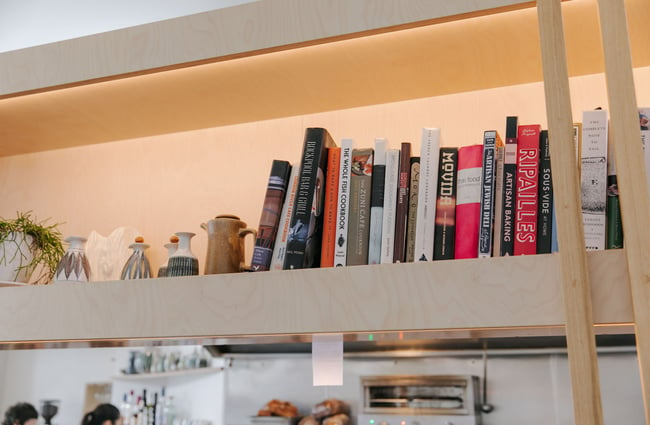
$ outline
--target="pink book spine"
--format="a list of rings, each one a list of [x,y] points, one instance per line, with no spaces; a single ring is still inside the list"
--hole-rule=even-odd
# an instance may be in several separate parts
[[[516,190],[514,255],[533,255],[537,253],[537,230],[538,196],[539,156],[539,141],[541,129],[541,125],[520,125],[518,130],[517,171]]]
[[[456,217],[455,252],[455,259],[478,258],[478,242],[480,218],[480,205],[483,144],[477,144],[459,148],[458,158],[457,194]]]

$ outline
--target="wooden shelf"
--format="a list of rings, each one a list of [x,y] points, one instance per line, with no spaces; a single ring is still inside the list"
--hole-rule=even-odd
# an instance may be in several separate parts
[[[223,368],[204,367],[204,368],[185,369],[165,372],[132,374],[124,374],[113,376],[112,379],[119,381],[136,381],[155,380],[172,378],[201,376],[218,373],[223,371]]]
[[[513,0],[433,2],[415,0],[350,2],[338,0],[335,7],[319,7],[316,0],[263,1],[119,31],[0,54],[0,128],[0,138],[3,142],[2,156],[13,155],[299,115],[533,82],[542,80],[536,12],[534,8],[518,9],[533,3]],[[603,72],[596,8],[593,1],[575,0],[564,4],[566,21],[580,24],[566,26],[570,76]],[[636,66],[650,66],[650,52],[643,44],[647,39],[650,11],[641,0],[627,0]]]
[[[347,333],[440,330],[503,330],[511,333],[511,329],[563,327],[564,315],[558,255],[552,255],[380,265],[289,271],[93,283],[59,283],[47,286],[3,289],[0,299],[0,342],[5,343],[25,342],[118,341],[266,336],[333,332]],[[633,321],[630,296],[623,250],[588,253],[592,282],[596,332],[608,333],[608,326],[627,326]]]

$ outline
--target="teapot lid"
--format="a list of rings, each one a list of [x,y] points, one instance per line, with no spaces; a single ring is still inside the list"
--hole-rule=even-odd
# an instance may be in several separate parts
[[[225,218],[237,220],[239,220],[241,219],[237,216],[230,214],[224,214],[216,216],[216,219]]]

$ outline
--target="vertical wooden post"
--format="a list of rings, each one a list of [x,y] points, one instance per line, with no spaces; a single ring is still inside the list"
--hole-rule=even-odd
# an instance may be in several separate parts
[[[556,208],[566,321],[567,344],[572,386],[575,425],[602,425],[603,421],[592,312],[591,296],[585,248],[578,177],[572,132],[573,124],[561,7],[561,0],[538,0],[537,5],[539,24],[551,159],[553,174],[554,199]]]
[[[617,168],[617,177],[620,190],[621,210],[635,322],[638,358],[641,375],[646,424],[650,424],[650,250],[650,211],[648,197],[648,188],[641,141],[639,118],[633,75],[624,0],[599,0],[598,5],[605,61],[606,78],[610,112],[610,140],[614,149]]]

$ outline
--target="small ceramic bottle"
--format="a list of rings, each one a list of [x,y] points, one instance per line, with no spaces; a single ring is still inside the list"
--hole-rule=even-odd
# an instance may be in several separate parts
[[[170,257],[175,253],[178,248],[178,244],[179,238],[175,235],[170,236],[170,242],[164,245],[168,252],[167,260],[159,267],[157,277],[161,278],[167,276],[168,263]]]
[[[71,245],[69,247],[59,263],[54,278],[54,282],[67,281],[88,282],[90,279],[91,272],[88,260],[85,254],[84,245],[88,239],[78,236],[69,236],[63,240]]]
[[[150,246],[144,242],[144,238],[140,236],[135,238],[135,243],[130,244],[129,248],[133,249],[133,252],[125,264],[122,270],[121,275],[121,280],[142,279],[152,278],[151,272],[150,263],[144,251]]]
[[[178,249],[169,258],[168,262],[167,277],[191,276],[199,274],[198,258],[191,252],[191,238],[195,236],[195,233],[189,232],[178,232],[174,234],[179,238]]]

